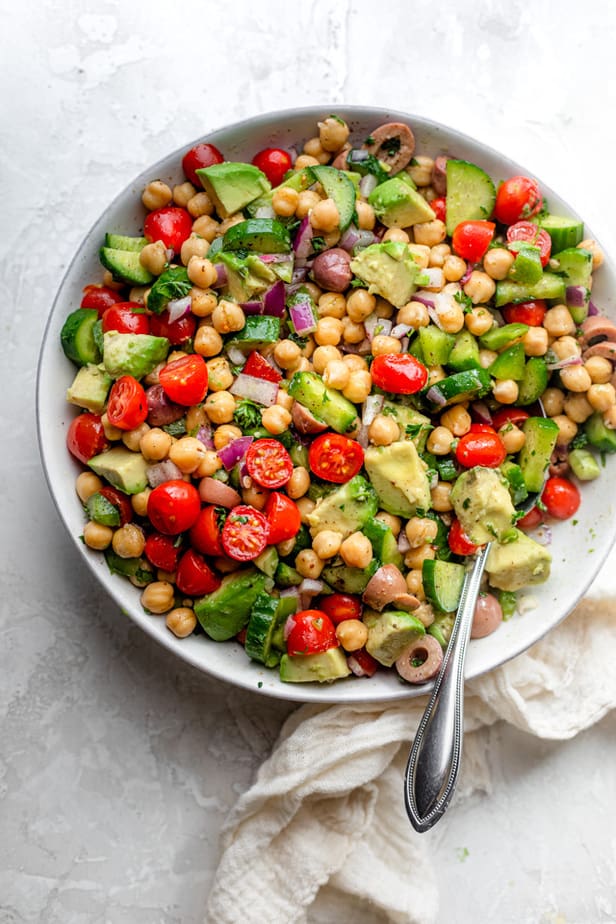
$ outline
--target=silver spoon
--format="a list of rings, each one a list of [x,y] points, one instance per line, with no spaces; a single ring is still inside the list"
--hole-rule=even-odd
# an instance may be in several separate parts
[[[487,543],[476,555],[472,568],[467,572],[450,639],[428,703],[416,732],[405,773],[405,803],[408,816],[415,830],[421,833],[429,829],[442,817],[455,791],[462,755],[465,657],[482,578],[491,544]],[[534,507],[541,492],[530,494],[517,509],[524,515]],[[545,411],[539,401],[541,415],[545,417]]]

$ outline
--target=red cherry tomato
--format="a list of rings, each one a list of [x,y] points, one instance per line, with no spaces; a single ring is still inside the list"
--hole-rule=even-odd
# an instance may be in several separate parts
[[[246,464],[249,476],[262,487],[273,489],[280,488],[288,482],[293,472],[293,465],[290,455],[281,443],[274,439],[258,439],[250,445],[246,454]]]
[[[131,302],[119,302],[105,310],[102,316],[102,332],[117,331],[121,333],[150,334],[150,323],[148,315],[144,313],[141,305]]]
[[[268,497],[264,510],[268,523],[268,543],[273,545],[293,538],[299,530],[301,525],[301,517],[300,512],[295,502],[284,494],[274,491]]]
[[[282,375],[265,360],[257,351],[253,351],[249,356],[242,370],[243,373],[275,383],[279,383],[282,379]]]
[[[355,476],[362,467],[364,456],[363,450],[358,442],[337,433],[327,433],[318,436],[311,444],[309,451],[309,467],[319,478],[339,484],[345,483]]]
[[[231,558],[238,561],[247,561],[254,560],[265,548],[268,542],[268,524],[265,516],[254,508],[248,505],[239,505],[232,509],[227,516],[222,531],[222,542],[225,553]]]
[[[175,540],[169,536],[161,533],[153,533],[146,538],[144,551],[147,558],[153,566],[167,572],[171,573],[176,570],[181,548],[175,545]]]
[[[109,445],[100,416],[90,413],[84,413],[79,415],[72,420],[67,433],[67,447],[73,456],[83,463],[87,463],[92,458],[107,449]]]
[[[221,580],[213,571],[202,556],[193,549],[188,549],[183,555],[178,564],[175,581],[176,585],[181,592],[190,596],[199,596],[213,592],[220,586]]]
[[[334,593],[324,597],[320,601],[320,608],[328,615],[332,622],[336,625],[343,621],[350,619],[360,619],[362,611],[362,605],[360,597],[348,594],[340,593]]]
[[[129,375],[124,375],[115,381],[109,394],[107,409],[107,415],[110,423],[122,430],[131,430],[140,426],[146,419],[148,413],[147,400],[144,389],[134,377]]]
[[[159,372],[159,381],[169,399],[174,403],[189,407],[201,403],[206,395],[208,384],[208,369],[205,361],[201,355],[195,353],[184,356],[165,365]]]
[[[497,220],[506,225],[511,225],[521,220],[530,218],[542,208],[543,200],[537,180],[523,176],[514,176],[503,182],[499,187],[497,192],[494,213]]]
[[[171,249],[175,254],[179,252],[183,243],[191,235],[193,218],[186,209],[173,206],[168,206],[153,211],[148,214],[144,223],[144,236],[151,242],[162,240],[166,248]]]
[[[567,479],[560,477],[549,477],[542,493],[541,499],[546,508],[549,515],[555,518],[566,520],[575,514],[580,505],[581,497],[577,486]]]
[[[181,344],[193,337],[196,329],[196,320],[193,314],[189,314],[173,322],[169,322],[169,312],[165,310],[159,315],[152,315],[150,318],[150,326],[152,335],[162,337],[166,337],[172,345],[176,346]]]
[[[196,522],[201,506],[199,494],[193,484],[179,480],[173,480],[164,483],[154,488],[148,498],[147,507],[147,514],[152,524],[157,531],[167,535],[176,535],[189,529]]]
[[[493,222],[481,220],[469,220],[458,223],[452,235],[452,246],[457,255],[473,263],[478,263],[486,253],[494,236],[495,226]]]
[[[439,197],[429,202],[430,206],[435,214],[437,219],[446,222],[446,197]]]
[[[466,556],[474,554],[479,547],[472,543],[462,528],[460,522],[456,517],[452,522],[448,535],[448,544],[451,551],[455,554],[461,556]]]
[[[103,486],[98,492],[103,496],[118,510],[120,517],[120,525],[122,526],[132,521],[133,517],[133,508],[127,496],[112,486]]]
[[[123,301],[123,296],[116,291],[108,287],[93,285],[88,285],[83,289],[84,294],[81,302],[80,307],[84,308],[97,310],[100,316],[110,307],[115,304]]]
[[[349,654],[348,659],[348,664],[355,676],[362,677],[372,677],[378,669],[379,663],[367,652],[365,647]]]
[[[498,467],[505,459],[507,453],[501,438],[495,433],[473,433],[469,432],[460,438],[455,449],[456,460],[467,469],[475,466]]]
[[[492,415],[494,429],[499,430],[506,424],[511,423],[517,426],[521,425],[530,416],[529,412],[521,408],[513,406],[506,406],[499,409]]]
[[[330,618],[323,610],[310,609],[301,611],[290,617],[288,622],[291,626],[287,639],[287,651],[290,656],[307,655],[325,651],[340,646],[335,632],[335,628]]]
[[[224,555],[224,549],[222,543],[221,533],[226,514],[225,509],[213,505],[205,507],[201,510],[196,521],[191,528],[189,536],[191,545],[200,553],[215,557]]]
[[[524,530],[532,530],[543,522],[543,514],[538,507],[533,507],[527,514],[516,522],[517,527]]]
[[[224,162],[224,158],[221,152],[213,145],[209,143],[199,143],[189,150],[184,156],[182,160],[182,168],[188,180],[199,189],[202,185],[199,177],[196,173],[197,169],[204,168]]]
[[[427,382],[428,374],[426,367],[410,354],[382,354],[375,357],[370,368],[373,384],[385,391],[397,394],[413,394],[421,390]]]
[[[264,173],[269,181],[274,187],[281,184],[287,171],[292,168],[292,162],[291,157],[285,150],[274,148],[266,148],[256,154],[252,161],[253,164]]]
[[[522,323],[527,325],[540,327],[543,323],[546,312],[546,305],[544,300],[536,300],[523,303],[506,305],[500,308],[507,323]]]
[[[478,422],[474,422],[470,424],[470,428],[468,432],[473,433],[492,433],[492,434],[496,432],[494,426],[487,424]]]
[[[532,244],[539,247],[541,263],[544,268],[547,264],[550,257],[552,244],[550,235],[543,229],[539,228],[531,222],[527,221],[519,221],[509,227],[506,234],[508,243],[523,242]]]

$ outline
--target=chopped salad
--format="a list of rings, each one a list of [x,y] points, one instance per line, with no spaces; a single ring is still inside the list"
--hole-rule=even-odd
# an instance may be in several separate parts
[[[284,682],[330,681],[394,668],[407,683],[423,683],[438,673],[460,597],[467,563],[486,542],[491,544],[471,636],[487,636],[515,612],[517,591],[550,579],[549,522],[573,517],[580,503],[580,485],[600,475],[598,455],[616,451],[616,328],[592,302],[592,279],[604,258],[577,219],[551,213],[537,181],[525,175],[493,179],[480,166],[438,151],[417,151],[411,125],[379,124],[368,137],[354,138],[344,120],[330,114],[297,151],[269,148],[256,152],[251,163],[230,162],[212,143],[197,143],[181,159],[185,180],[172,187],[156,177],[143,190],[144,219],[141,236],[111,228],[100,247],[101,278],[92,280],[62,326],[61,347],[77,369],[66,399],[79,410],[68,428],[67,449],[84,467],[75,485],[85,511],[84,544],[105,556],[109,568],[141,589],[141,605],[180,639],[197,632],[244,647],[247,657],[278,672]]]

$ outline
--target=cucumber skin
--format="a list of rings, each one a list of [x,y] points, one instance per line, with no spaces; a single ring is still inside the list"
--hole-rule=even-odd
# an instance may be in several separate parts
[[[564,301],[566,288],[564,279],[551,273],[544,272],[542,277],[534,286],[528,286],[506,280],[496,282],[495,307],[499,308],[509,304],[515,304],[538,299],[542,299]]]
[[[325,422],[333,429],[342,434],[352,431],[357,424],[358,418],[355,406],[340,393],[327,387],[322,380],[316,373],[306,372],[298,372],[293,375],[288,387],[288,393],[302,404],[317,418]]]
[[[496,191],[492,179],[478,166],[467,161],[451,159],[447,163],[447,205],[446,228],[447,234],[451,236],[460,222],[467,220],[488,220],[492,214],[496,198]]]
[[[100,363],[101,354],[96,345],[93,330],[94,326],[98,320],[98,312],[94,309],[79,308],[69,315],[63,325],[60,336],[62,348],[67,358],[79,366]]]
[[[523,377],[520,382],[518,398],[517,403],[523,406],[531,404],[538,400],[545,390],[549,379],[549,373],[544,359],[540,357],[530,357],[526,363]]]
[[[139,263],[139,253],[135,251],[123,251],[105,247],[101,247],[99,253],[99,258],[102,265],[117,279],[128,284],[137,285],[148,285],[152,280],[154,276]]]
[[[549,214],[536,219],[537,226],[547,231],[552,241],[552,252],[556,254],[563,250],[576,246],[583,240],[584,232],[584,226],[583,222],[563,217]]]
[[[558,425],[551,418],[531,417],[525,421],[522,429],[526,439],[519,456],[519,464],[528,492],[537,493],[542,490],[545,478],[545,472],[549,465],[559,431]]]
[[[596,412],[585,422],[584,429],[591,445],[603,452],[610,453],[616,452],[616,431],[608,429],[604,424],[601,413]]]
[[[455,612],[458,606],[465,577],[465,570],[463,565],[454,562],[450,562],[434,559],[426,559],[422,565],[422,579],[427,599],[441,612]]]

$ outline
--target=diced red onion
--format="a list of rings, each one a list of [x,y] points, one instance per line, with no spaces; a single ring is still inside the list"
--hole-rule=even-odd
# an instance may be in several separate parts
[[[288,588],[286,588],[280,592],[280,598],[294,598],[297,600],[299,606],[299,594],[296,586]],[[295,620],[294,615],[290,615],[285,622],[283,632],[284,641],[286,641],[295,625]]]
[[[360,179],[359,186],[359,191],[364,198],[367,198],[376,187],[378,183],[377,177],[372,174],[366,174]]]
[[[537,543],[543,546],[549,546],[552,542],[552,528],[546,524],[541,524],[537,529],[533,531],[533,537]]]
[[[169,323],[173,323],[183,317],[190,312],[192,300],[190,294],[182,298],[169,301],[167,305],[167,310],[169,314]]]
[[[310,301],[301,301],[289,307],[289,313],[295,332],[300,336],[304,336],[315,331],[317,326],[317,321]]]
[[[365,670],[353,654],[347,656],[347,663],[349,668],[355,677],[368,677],[372,676],[372,673]]]
[[[588,316],[596,316],[600,314],[600,310],[596,307],[592,301],[589,301],[588,306]]]
[[[296,256],[296,266],[301,266],[305,264],[312,250],[313,228],[307,215],[302,221],[296,233],[293,244],[293,249]]]
[[[262,205],[257,208],[254,213],[254,217],[258,219],[276,219],[276,214],[272,206],[268,205]]]
[[[391,328],[390,335],[396,339],[400,339],[404,337],[409,334],[412,329],[411,325],[400,323]]]
[[[362,415],[362,423],[365,427],[369,427],[381,410],[384,403],[384,395],[371,395],[366,398],[363,406]]]
[[[306,266],[297,267],[297,263],[293,270],[291,283],[286,286],[287,295],[295,294],[294,293],[306,279],[308,270]]]
[[[401,346],[402,352],[407,352],[409,347],[410,339],[407,335],[401,339]]]
[[[240,504],[241,500],[240,494],[234,489],[220,480],[210,477],[204,477],[199,483],[199,494],[202,501],[209,504],[219,505],[227,508],[231,508]]]
[[[487,405],[482,401],[475,401],[470,406],[470,410],[472,418],[475,422],[492,425],[493,421],[491,413]]]
[[[371,342],[374,337],[378,335],[388,335],[392,327],[392,323],[390,319],[380,317],[373,311],[364,321],[364,326],[368,340]]]
[[[459,285],[462,286],[467,282],[471,275],[474,270],[474,265],[470,263],[467,263],[467,268],[465,272],[459,281]]]
[[[370,442],[369,437],[368,427],[366,425],[362,424],[359,429],[357,436],[357,442],[364,450],[368,448]]]
[[[214,449],[213,432],[211,426],[207,425],[202,425],[197,432],[196,437],[207,449]]]
[[[398,536],[397,545],[399,552],[403,554],[409,551],[411,547],[409,540],[404,529],[401,530]]]
[[[285,286],[282,280],[277,280],[265,293],[263,299],[263,303],[266,314],[276,317],[283,317],[285,309],[285,294],[286,296]]]
[[[154,488],[164,483],[169,481],[182,479],[183,475],[178,466],[170,460],[164,460],[164,461],[152,464],[147,467],[147,477],[150,487]]]
[[[323,581],[314,579],[305,578],[298,587],[299,594],[313,597],[321,593],[325,586]]]
[[[234,346],[230,346],[227,350],[227,356],[230,361],[233,365],[244,365],[246,361],[246,357],[242,351],[238,347]]]
[[[583,361],[582,357],[578,355],[574,355],[557,360],[553,362],[547,362],[546,365],[549,371],[559,370],[571,366],[582,365]]]
[[[275,253],[273,254],[258,254],[259,258],[263,263],[268,264],[278,264],[290,261],[291,257],[288,253]]]
[[[228,279],[227,270],[224,264],[218,263],[213,264],[217,274],[217,278],[214,284],[215,288],[226,284]]]
[[[366,338],[358,344],[357,353],[360,355],[367,355],[371,353],[371,345],[369,340]]]
[[[423,275],[428,277],[429,282],[423,284],[427,287],[442,289],[444,283],[444,277],[442,268],[436,267],[429,267],[422,270]]]
[[[166,256],[168,262],[172,261],[175,255],[175,251],[171,248],[167,248],[165,252]]]
[[[350,253],[355,245],[360,240],[358,229],[352,223],[342,236],[339,242],[338,246]]]
[[[422,304],[427,308],[434,307],[434,295],[421,292],[417,292],[412,295],[412,300],[418,302]]]
[[[432,386],[426,393],[426,398],[431,402],[439,406],[444,406],[446,403],[446,398],[442,393],[436,386]]]
[[[587,298],[587,287],[580,285],[566,286],[566,302],[568,306],[576,308],[581,308],[585,306]]]
[[[251,436],[242,436],[232,441],[219,450],[217,454],[226,470],[232,469],[245,455],[254,438]]]
[[[246,315],[263,315],[265,312],[264,303],[261,301],[240,302],[240,306]]]
[[[273,406],[276,402],[279,387],[277,383],[243,373],[239,373],[230,389],[231,394],[240,397],[247,398],[266,407]]]

